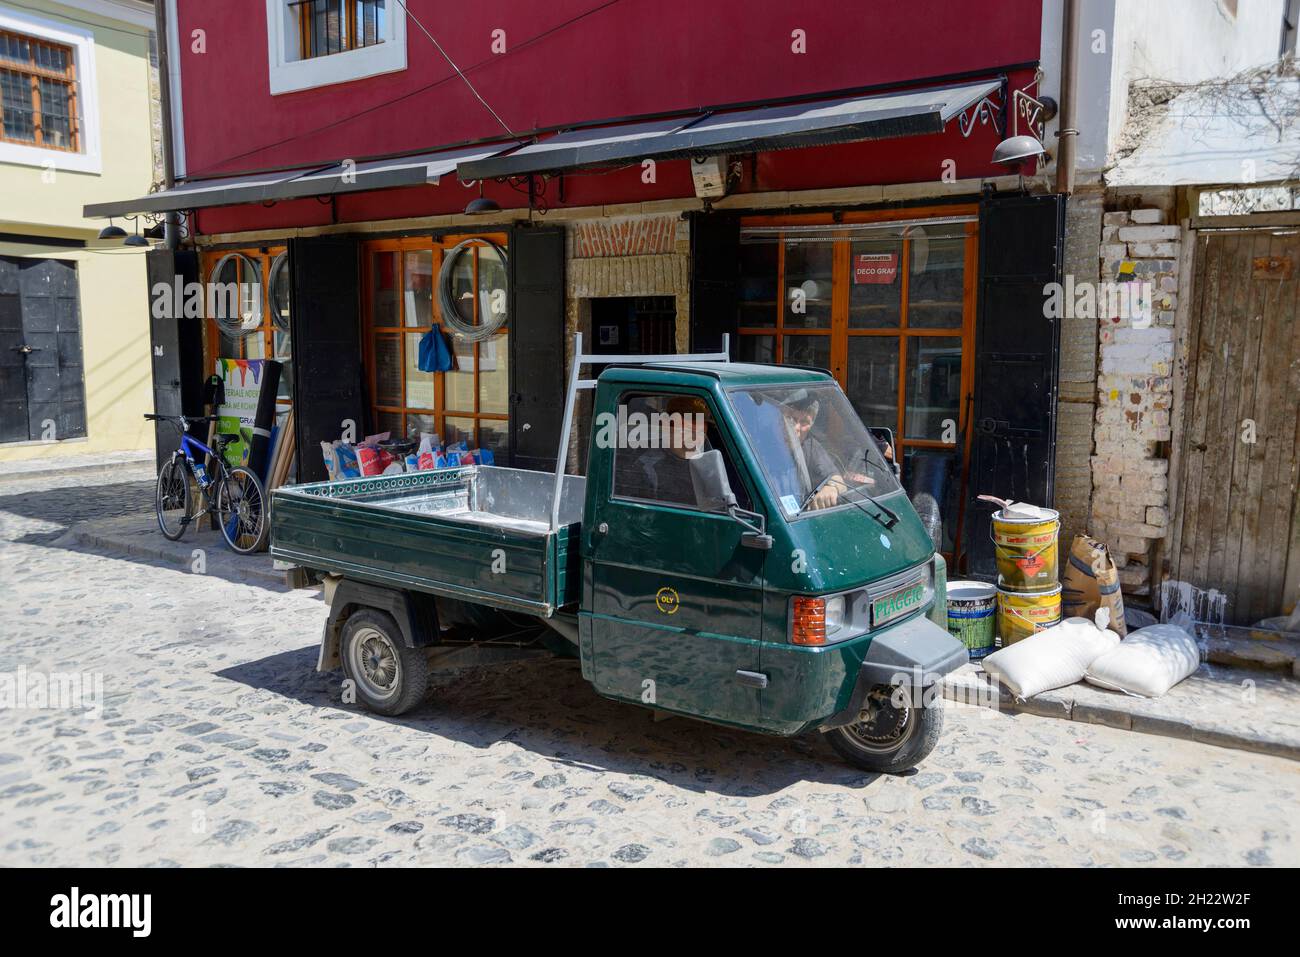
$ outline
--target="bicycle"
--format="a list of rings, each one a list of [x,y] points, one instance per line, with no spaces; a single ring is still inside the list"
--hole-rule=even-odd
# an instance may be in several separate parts
[[[158,526],[166,539],[178,541],[190,524],[215,511],[222,534],[229,547],[241,554],[250,554],[264,549],[269,533],[269,500],[262,482],[252,471],[242,466],[229,467],[224,458],[225,447],[238,436],[217,435],[211,448],[187,434],[191,425],[216,420],[216,416],[193,417],[145,414],[145,420],[170,422],[180,427],[181,445],[160,469],[156,486],[155,505]],[[191,482],[207,500],[204,508],[195,514]],[[212,475],[202,461],[196,461],[196,452],[212,461]]]

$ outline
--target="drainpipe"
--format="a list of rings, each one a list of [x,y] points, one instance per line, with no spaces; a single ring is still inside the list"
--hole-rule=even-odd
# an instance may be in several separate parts
[[[1080,5],[1079,0],[1064,0],[1060,118],[1058,130],[1058,148],[1056,192],[1067,196],[1073,193],[1075,172],[1075,150],[1078,132],[1075,126],[1077,75],[1076,56],[1079,31]]]
[[[167,42],[166,0],[154,0],[156,45],[158,60],[161,118],[164,188],[170,190],[175,186],[174,171],[172,115],[170,92],[170,75],[169,54]],[[164,226],[164,243],[166,248],[174,250],[179,247],[180,231],[179,216],[175,211],[165,213]]]

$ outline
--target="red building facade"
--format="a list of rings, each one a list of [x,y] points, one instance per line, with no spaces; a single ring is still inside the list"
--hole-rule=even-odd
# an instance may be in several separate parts
[[[337,438],[342,419],[403,434],[426,430],[494,450],[498,461],[540,468],[554,462],[566,351],[576,331],[607,353],[714,348],[726,333],[736,358],[820,366],[836,376],[868,425],[891,428],[913,501],[933,504],[941,546],[963,571],[982,571],[986,518],[967,505],[979,490],[1044,502],[1052,499],[1056,330],[1041,317],[1041,286],[1060,274],[1062,206],[1025,167],[994,164],[993,149],[1012,132],[1016,90],[1042,97],[1059,83],[1041,1],[828,5],[571,0],[449,7],[426,0],[166,0],[176,188],[99,212],[180,214],[181,248],[151,253],[155,277],[256,278],[263,286],[257,328],[233,337],[211,322],[201,336],[156,324],[155,340],[174,343],[177,366],[158,369],[159,401],[193,406],[198,382],[218,358],[280,356],[289,367],[282,403],[295,409],[300,478],[320,477],[319,441]],[[508,321],[487,341],[457,344],[457,370],[424,374],[414,359],[419,336],[446,318],[436,284],[454,254],[450,275],[473,323],[503,289]],[[480,196],[490,212],[466,213]]]

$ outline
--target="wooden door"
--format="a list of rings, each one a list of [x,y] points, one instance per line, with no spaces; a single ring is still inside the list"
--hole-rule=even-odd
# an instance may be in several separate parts
[[[1173,590],[1199,597],[1190,610],[1200,617],[1244,625],[1289,611],[1295,605],[1300,574],[1300,545],[1294,505],[1300,442],[1300,237],[1270,230],[1199,232],[1195,250],[1192,311],[1179,465],[1166,579],[1179,584]]]

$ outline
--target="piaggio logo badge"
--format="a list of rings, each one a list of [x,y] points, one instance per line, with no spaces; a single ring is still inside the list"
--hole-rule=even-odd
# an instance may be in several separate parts
[[[656,594],[656,605],[659,611],[665,614],[670,615],[675,614],[679,608],[679,597],[677,592],[671,587],[661,587]]]

